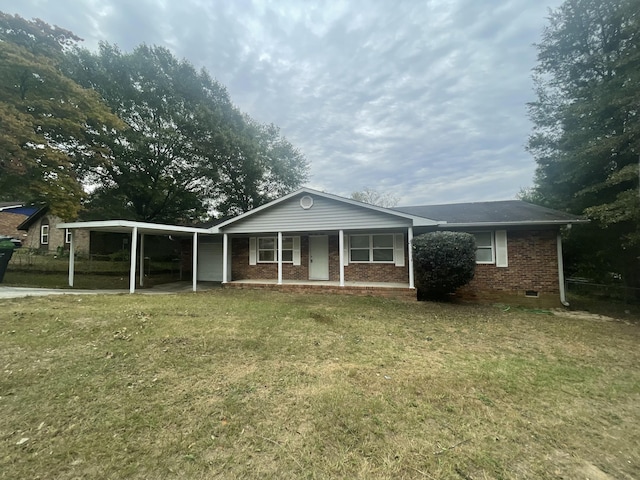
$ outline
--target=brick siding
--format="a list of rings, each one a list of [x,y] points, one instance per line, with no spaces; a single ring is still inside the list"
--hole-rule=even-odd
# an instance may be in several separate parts
[[[232,238],[232,280],[244,280],[277,279],[278,269],[277,263],[259,263],[255,265],[249,265],[249,238]],[[345,266],[345,281],[351,281],[409,283],[408,262],[405,261],[405,267],[398,267],[393,264],[371,263],[353,263]],[[283,263],[283,280],[309,280],[309,236],[301,236],[300,241],[300,265],[295,266],[290,263]],[[329,255],[329,281],[339,281],[340,264],[339,241],[339,235],[329,235],[328,239]],[[405,259],[406,259],[407,250],[405,246]]]
[[[474,279],[459,291],[461,296],[476,297],[495,297],[507,294],[523,297],[528,290],[534,291],[541,295],[551,295],[559,299],[559,284],[557,252],[557,232],[553,230],[507,231],[508,267],[503,268],[493,265],[481,264],[477,265]]]
[[[25,232],[17,230],[17,227],[28,218],[25,214],[21,214],[6,212],[0,212],[0,234],[12,237],[13,238],[23,240],[25,237]]]

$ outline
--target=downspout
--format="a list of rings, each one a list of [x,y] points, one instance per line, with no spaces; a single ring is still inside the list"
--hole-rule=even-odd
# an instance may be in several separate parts
[[[560,232],[558,232],[557,237],[557,248],[558,268],[559,284],[560,300],[562,305],[569,308],[569,303],[566,299],[564,271],[563,270],[563,259],[562,242],[562,238]]]

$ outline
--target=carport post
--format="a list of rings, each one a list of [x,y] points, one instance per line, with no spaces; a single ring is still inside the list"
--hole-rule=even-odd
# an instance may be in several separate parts
[[[140,244],[139,273],[139,284],[141,287],[144,286],[144,267],[145,253],[144,248],[145,238],[144,234],[140,234]]]
[[[280,285],[283,283],[283,278],[282,257],[282,253],[283,239],[282,232],[278,232],[277,243],[278,265],[278,275],[277,284]]]
[[[228,265],[228,234],[224,233],[226,234],[223,234],[223,270],[222,283],[227,283],[228,281],[228,271],[227,273]]]
[[[409,278],[409,288],[415,288],[414,283],[414,270],[412,250],[413,234],[413,228],[409,226],[408,231],[408,256]]]
[[[344,231],[339,229],[339,287],[345,287],[344,262]]]
[[[69,259],[69,270],[68,274],[69,274],[68,282],[70,287],[74,287],[74,269],[75,253],[74,234],[74,230],[70,228],[70,236]]]
[[[197,290],[197,275],[198,253],[198,235],[195,231],[193,235],[193,239],[192,272],[192,289],[195,293]]]
[[[136,260],[137,252],[138,228],[136,226],[132,228],[131,250],[130,255],[130,292],[131,294],[135,293]]]

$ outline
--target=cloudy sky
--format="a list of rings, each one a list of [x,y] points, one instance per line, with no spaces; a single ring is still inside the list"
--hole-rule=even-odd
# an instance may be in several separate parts
[[[521,188],[531,186],[535,164],[523,147],[532,128],[526,114],[526,102],[533,100],[531,73],[537,59],[533,43],[539,41],[550,9],[559,7],[561,0],[328,0],[0,0],[0,10],[31,19],[35,17],[70,30],[83,38],[86,47],[94,50],[101,39],[116,44],[124,51],[143,43],[161,45],[207,70],[227,88],[235,105],[262,123],[276,123],[288,139],[305,154],[312,167],[308,186],[343,196],[366,187],[397,196],[401,205],[513,199]]]

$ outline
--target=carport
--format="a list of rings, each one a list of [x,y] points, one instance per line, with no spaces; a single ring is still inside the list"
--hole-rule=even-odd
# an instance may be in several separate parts
[[[176,237],[191,237],[193,242],[192,267],[192,290],[196,291],[198,276],[197,272],[198,264],[198,235],[211,235],[210,231],[206,229],[191,227],[148,223],[124,220],[109,220],[105,221],[97,221],[62,223],[56,226],[60,229],[67,229],[70,233],[69,268],[69,286],[74,287],[74,264],[75,260],[74,231],[83,230],[130,234],[131,238],[130,263],[130,275],[129,292],[134,294],[136,286],[136,268],[139,273],[139,286],[144,286],[144,243],[145,235],[168,235]]]

